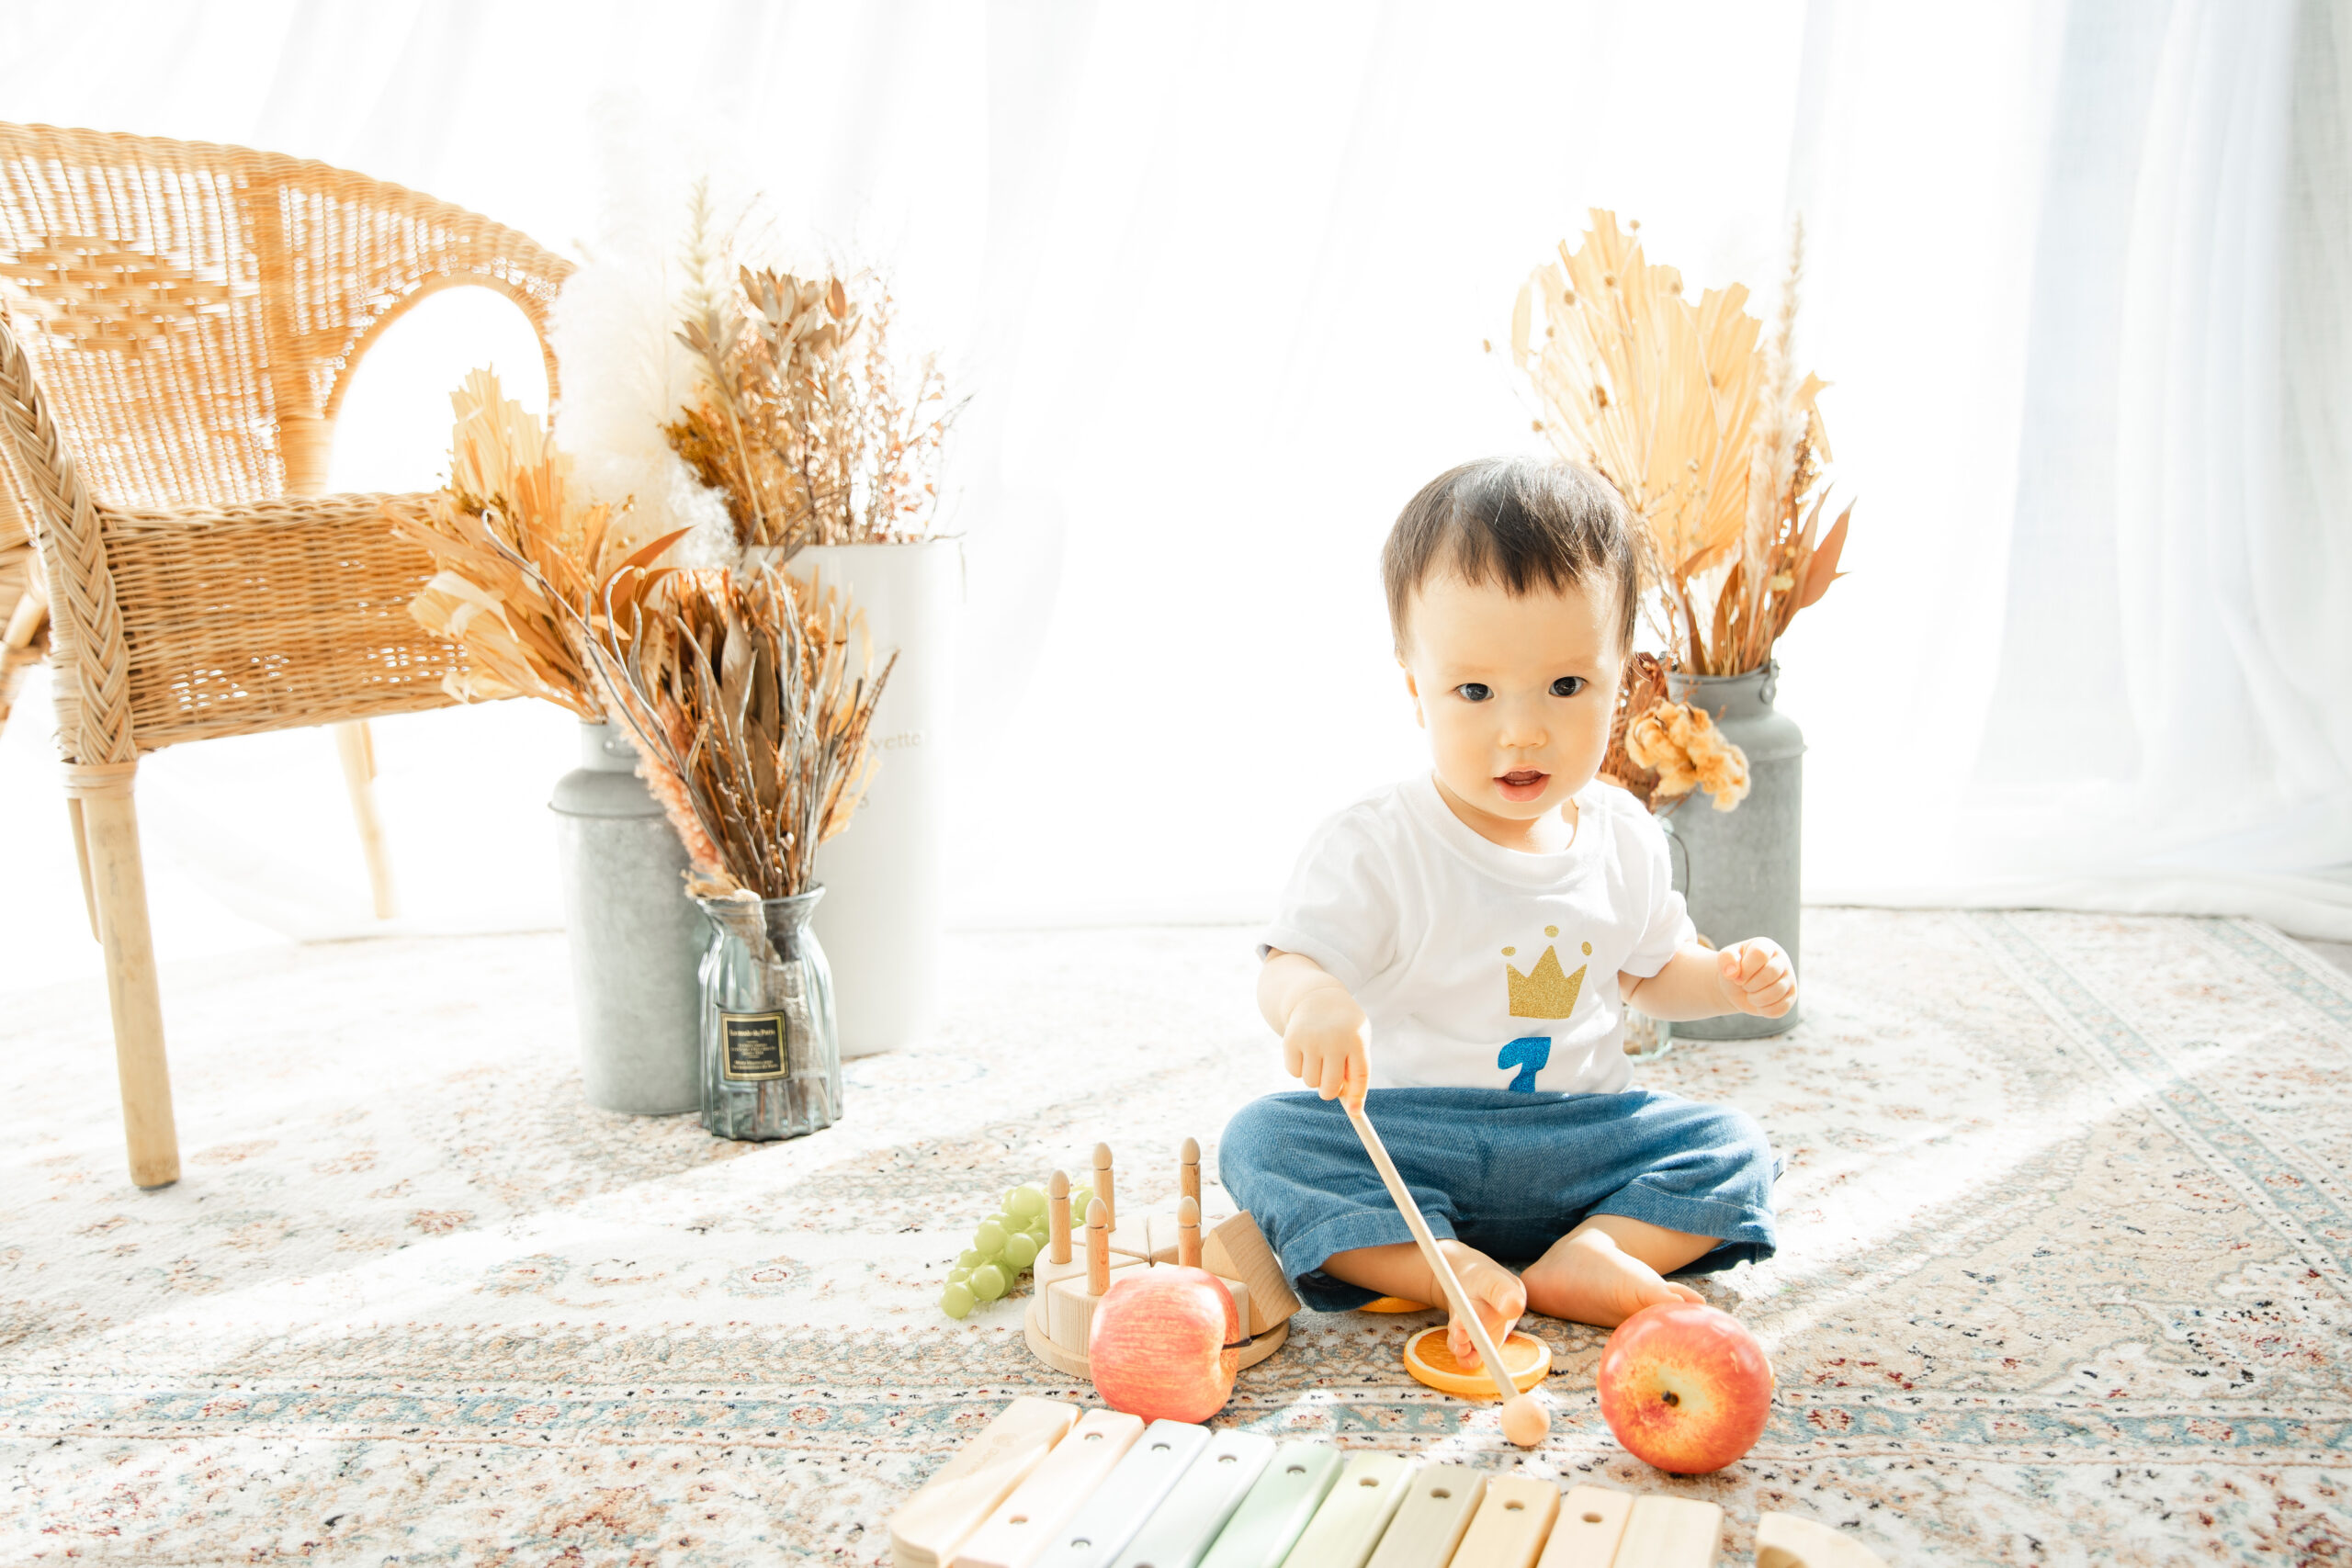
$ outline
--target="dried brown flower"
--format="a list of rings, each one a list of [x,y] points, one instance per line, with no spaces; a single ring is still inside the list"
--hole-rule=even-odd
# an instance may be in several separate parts
[[[817,279],[744,267],[727,290],[701,284],[690,291],[680,337],[703,368],[703,397],[663,429],[673,446],[701,480],[724,495],[741,545],[781,547],[787,556],[804,545],[887,541],[921,535],[936,507],[936,466],[953,412],[934,358],[922,359],[908,380],[889,348],[894,299],[873,275]],[[711,247],[699,209],[688,247],[688,265],[706,277]]]
[[[1685,702],[1663,702],[1649,708],[1628,725],[1624,748],[1634,761],[1657,773],[1656,796],[1668,798],[1687,795],[1694,787],[1706,790],[1716,811],[1731,811],[1745,798],[1750,785],[1747,760],[1741,749],[1724,738],[1706,713]]]

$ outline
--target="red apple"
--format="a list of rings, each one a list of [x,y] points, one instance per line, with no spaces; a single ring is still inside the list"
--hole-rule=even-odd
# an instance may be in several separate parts
[[[1700,1474],[1718,1471],[1750,1450],[1766,1426],[1775,1383],[1770,1363],[1756,1338],[1733,1316],[1704,1304],[1679,1302],[1648,1306],[1622,1323],[1609,1340],[1596,1375],[1601,1413],[1619,1441],[1636,1457],[1671,1474]]]
[[[1089,1359],[1097,1392],[1113,1409],[1146,1418],[1200,1423],[1217,1412],[1228,1400],[1238,1373],[1239,1319],[1231,1294],[1220,1280],[1200,1269],[1162,1265],[1120,1270],[1096,1306],[1090,1331]]]

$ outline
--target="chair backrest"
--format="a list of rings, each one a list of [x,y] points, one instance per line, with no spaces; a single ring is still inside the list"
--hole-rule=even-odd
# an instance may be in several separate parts
[[[94,500],[103,507],[141,509],[245,503],[322,491],[333,423],[352,368],[387,325],[421,299],[449,285],[484,285],[514,299],[546,342],[546,313],[571,265],[517,231],[411,190],[322,164],[235,147],[0,122],[0,298]],[[557,367],[547,355],[551,399]]]

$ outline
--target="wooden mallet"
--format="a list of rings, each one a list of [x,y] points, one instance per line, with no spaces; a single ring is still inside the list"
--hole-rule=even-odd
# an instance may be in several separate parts
[[[1363,1111],[1361,1089],[1352,1094],[1343,1090],[1340,1102],[1430,1270],[1442,1288],[1452,1313],[1464,1322],[1503,1403],[1500,1420],[1505,1437],[1517,1447],[1531,1448],[1542,1442],[1548,1434],[1550,1422],[1547,1407],[1532,1394],[1520,1392],[1510,1379],[1498,1348],[1442,1253],[1377,1133]]]

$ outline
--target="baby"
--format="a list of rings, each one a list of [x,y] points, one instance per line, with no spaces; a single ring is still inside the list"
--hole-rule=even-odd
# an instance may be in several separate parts
[[[1629,794],[1597,780],[1635,621],[1639,568],[1624,507],[1611,487],[1578,466],[1525,459],[1469,463],[1434,479],[1403,510],[1385,545],[1383,570],[1398,659],[1432,754],[1432,772],[1378,791],[1326,822],[1306,846],[1261,949],[1260,1007],[1307,1089],[1261,1098],[1233,1118],[1218,1149],[1222,1183],[1264,1230],[1303,1300],[1318,1310],[1351,1310],[1381,1296],[1445,1301],[1336,1100],[1360,1095],[1436,1237],[1498,1343],[1527,1310],[1606,1327],[1653,1303],[1700,1297],[1667,1275],[1717,1270],[1772,1255],[1774,1155],[1745,1112],[1630,1087],[1622,1014],[1629,1003],[1663,1021],[1789,1010],[1796,987],[1785,953],[1763,938],[1713,951],[1696,942],[1657,824]],[[1456,1320],[1449,1336],[1457,1359],[1476,1365],[1469,1332]],[[1532,1260],[1517,1275],[1496,1259]]]

